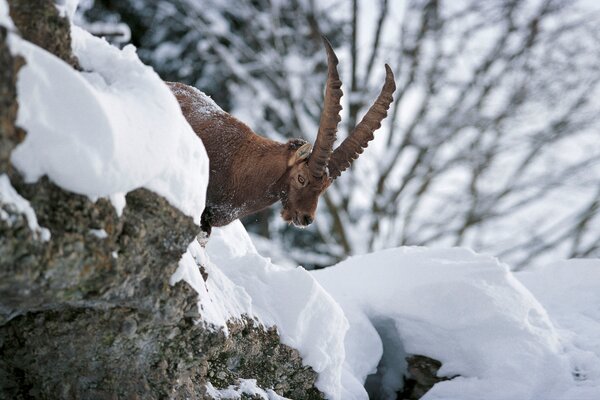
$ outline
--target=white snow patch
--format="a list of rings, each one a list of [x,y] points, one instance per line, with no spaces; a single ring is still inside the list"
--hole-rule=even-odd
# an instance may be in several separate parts
[[[208,395],[209,395],[214,399],[241,399],[243,394],[254,396],[258,396],[262,399],[269,400],[290,400],[281,396],[280,396],[271,389],[264,390],[259,387],[255,379],[241,379],[238,385],[232,385],[225,389],[217,389],[209,382],[206,386]]]
[[[398,248],[349,259],[333,267],[312,272],[317,279],[342,306],[350,322],[350,328],[345,341],[346,357],[342,399],[368,399],[368,394],[362,386],[368,375],[376,371],[382,352],[386,347],[385,370],[380,382],[381,398],[390,398],[402,386],[401,375],[405,369],[404,357],[408,354],[421,354],[443,362],[438,375],[457,378],[437,384],[425,395],[425,399],[577,399],[599,399],[598,381],[583,384],[572,376],[571,361],[563,346],[563,341],[543,307],[503,264],[492,258],[478,255],[463,249]],[[595,297],[594,307],[600,303]]]
[[[91,198],[109,197],[118,211],[122,211],[125,193],[141,187],[147,188],[163,196],[172,204],[199,223],[205,202],[206,187],[208,180],[208,160],[204,147],[183,116],[175,97],[154,71],[139,60],[132,45],[120,50],[76,27],[72,27],[73,50],[85,72],[77,72],[61,60],[42,49],[11,34],[9,42],[12,50],[23,55],[28,61],[19,74],[17,86],[20,107],[17,121],[28,133],[24,142],[13,151],[11,160],[30,183],[45,175],[64,189],[86,195]]]
[[[121,217],[123,213],[123,211],[126,205],[126,200],[125,193],[121,192],[117,192],[117,193],[110,194],[108,197],[111,203],[117,214],[117,216]]]
[[[4,0],[0,0],[0,25],[5,26],[5,27],[10,29],[14,29],[14,25],[12,20],[9,15],[9,8],[8,3]]]
[[[65,16],[72,20],[74,16],[79,3],[79,0],[55,0],[56,6],[59,10],[62,16],[64,17]]]
[[[315,386],[332,399],[340,398],[341,382],[341,368],[344,357],[344,348],[343,339],[348,327],[348,323],[340,307],[312,276],[303,267],[289,268],[278,266],[258,254],[240,221],[236,221],[223,228],[214,229],[206,249],[211,261],[219,267],[231,281],[240,286],[248,293],[252,302],[252,313],[268,326],[277,326],[282,342],[299,351],[305,363],[313,368],[319,375]]]
[[[278,266],[259,255],[240,221],[223,228],[215,229],[205,249],[192,242],[170,283],[184,278],[198,291],[203,321],[226,330],[226,321],[247,315],[265,326],[277,326],[283,343],[298,349],[304,361],[319,373],[317,386],[330,399],[368,399],[365,383],[380,398],[394,398],[403,385],[407,355],[416,354],[427,356],[443,362],[438,375],[452,379],[437,384],[425,395],[424,399],[525,399],[590,400],[600,398],[600,309],[600,260],[577,264],[571,276],[566,266],[549,268],[546,280],[536,276],[544,272],[519,273],[518,277],[541,293],[542,305],[515,277],[507,266],[492,258],[461,249],[398,248],[349,259],[331,268],[307,273],[304,269]],[[201,277],[199,264],[209,273],[206,283]],[[235,387],[218,392],[237,396]],[[551,319],[542,303],[550,310]]]
[[[199,303],[203,321],[227,331],[226,321],[247,315],[268,327],[277,326],[282,342],[298,350],[305,364],[309,365],[319,374],[316,386],[331,399],[339,399],[341,391],[341,371],[344,354],[343,340],[348,324],[339,305],[323,289],[311,275],[301,267],[293,268],[277,266],[258,254],[247,233],[238,220],[225,227],[214,229],[205,250],[196,242],[191,243],[180,262],[179,267],[170,280],[171,285],[183,279],[199,293]],[[199,264],[209,273],[205,283],[199,271]]]
[[[100,239],[106,239],[108,236],[107,232],[103,229],[90,229],[90,234],[91,234],[97,238]]]
[[[0,177],[0,205],[4,206],[13,211],[25,216],[27,220],[29,228],[33,233],[34,237],[39,239],[45,242],[49,240],[51,236],[50,231],[47,229],[39,226],[35,212],[28,201],[18,194],[11,184],[10,180],[6,174],[2,174]],[[0,207],[0,219],[11,225],[15,222],[14,221],[10,214]]]
[[[227,335],[228,331],[226,323],[229,320],[241,320],[244,315],[253,317],[251,302],[252,301],[246,291],[241,287],[237,286],[226,277],[221,270],[212,263],[203,249],[195,239],[188,247],[187,252],[182,256],[177,271],[170,277],[170,284],[173,285],[181,280],[187,282],[199,295],[198,307],[202,317],[202,321],[215,329],[223,329]],[[208,276],[206,283],[199,269],[203,267]]]
[[[565,350],[570,357],[572,374],[582,388],[589,390],[589,398],[600,398],[600,259],[578,259],[558,262],[545,267],[529,271],[518,272],[516,276],[536,297],[547,310],[551,319],[557,327],[563,339]],[[577,398],[578,393],[574,392],[569,398]]]

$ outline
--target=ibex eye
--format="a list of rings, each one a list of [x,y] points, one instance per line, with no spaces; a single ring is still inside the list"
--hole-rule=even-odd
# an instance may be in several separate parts
[[[304,176],[303,178],[301,175],[298,175],[298,179],[297,177],[299,183],[302,184],[306,183],[305,182]]]

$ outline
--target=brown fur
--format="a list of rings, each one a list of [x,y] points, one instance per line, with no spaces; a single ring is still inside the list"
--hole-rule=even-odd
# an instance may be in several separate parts
[[[197,89],[180,83],[167,83],[179,102],[184,115],[197,135],[201,138],[208,153],[210,168],[206,207],[202,216],[202,228],[209,233],[212,226],[223,226],[233,221],[261,210],[280,200],[283,205],[282,218],[301,227],[310,224],[314,219],[319,197],[336,178],[362,153],[387,114],[395,87],[392,69],[386,64],[386,80],[379,96],[353,131],[337,149],[333,149],[341,107],[340,100],[342,93],[337,67],[338,61],[329,42],[323,37],[328,59],[328,74],[323,108],[314,150],[310,153],[310,145],[300,139],[293,139],[284,144],[257,135],[250,128],[221,109]]]
[[[207,192],[207,205],[202,217],[203,230],[209,231],[212,226],[218,227],[261,210],[281,200],[284,207],[281,215],[286,221],[301,225],[306,225],[313,221],[319,195],[329,186],[329,178],[315,179],[308,173],[306,159],[295,161],[294,157],[299,147],[306,142],[300,139],[293,139],[283,144],[255,134],[248,126],[225,112],[209,112],[214,106],[195,88],[179,83],[167,83],[179,102],[183,113],[193,129],[202,140],[208,154],[210,165],[209,182]],[[302,185],[298,180],[298,175],[302,175],[305,181]],[[293,163],[289,167],[290,159]]]

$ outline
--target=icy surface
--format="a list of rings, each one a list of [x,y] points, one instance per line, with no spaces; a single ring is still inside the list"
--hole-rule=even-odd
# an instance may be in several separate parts
[[[544,308],[504,265],[491,258],[460,249],[439,250],[420,248],[398,248],[349,259],[331,268],[313,272],[317,279],[341,305],[351,325],[345,340],[344,399],[368,399],[367,392],[361,387],[368,375],[375,372],[384,349],[393,353],[386,358],[388,374],[383,376],[381,393],[389,396],[403,384],[397,376],[404,371],[406,354],[421,354],[443,362],[439,376],[457,378],[436,384],[426,395],[425,399],[600,399],[597,370],[589,367],[589,380],[582,380],[577,371],[585,367],[573,363],[582,355],[565,348],[565,339],[554,326]],[[596,294],[589,308],[597,310],[600,303]]]
[[[124,194],[137,188],[145,187],[163,196],[172,204],[199,223],[205,202],[206,187],[208,180],[208,160],[204,147],[183,116],[175,97],[152,69],[142,64],[132,45],[120,50],[74,26],[72,32],[74,52],[86,72],[77,72],[55,56],[15,36],[11,35],[11,48],[25,57],[28,63],[19,72],[17,88],[20,106],[17,123],[27,131],[26,140],[13,151],[11,160],[30,183],[45,175],[63,188],[92,198],[109,197],[118,210],[124,206]]]
[[[46,241],[50,239],[51,235],[48,229],[39,226],[35,212],[28,201],[19,195],[12,186],[7,174],[2,174],[0,177],[0,205],[10,208],[16,212],[24,215],[26,218],[30,229],[36,238]],[[7,222],[11,225],[13,222],[10,214],[0,208],[0,219]]]
[[[277,326],[282,342],[298,350],[305,364],[310,365],[318,374],[317,387],[332,399],[340,399],[341,369],[344,356],[343,338],[349,325],[339,306],[323,289],[307,271],[300,267],[292,268],[275,265],[258,254],[241,222],[237,221],[225,227],[213,229],[206,251],[195,242],[189,245],[188,252],[182,257],[178,269],[171,279],[171,285],[182,279],[191,284],[199,294],[199,301],[203,320],[217,327],[226,329],[225,322],[229,319],[248,315],[266,326]],[[202,265],[208,275],[207,283],[203,281],[198,265]]]
[[[281,396],[280,396],[271,389],[264,390],[257,386],[256,380],[252,379],[242,379],[237,386],[230,386],[226,389],[219,390],[214,388],[210,381],[206,386],[208,395],[209,395],[214,399],[241,399],[243,394],[251,396],[258,396],[258,398],[268,400],[290,400]]]

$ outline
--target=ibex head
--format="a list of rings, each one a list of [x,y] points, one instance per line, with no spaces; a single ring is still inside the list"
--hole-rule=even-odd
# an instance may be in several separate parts
[[[290,153],[287,173],[282,177],[284,190],[281,196],[283,206],[282,215],[283,219],[298,226],[308,226],[314,219],[319,197],[342,172],[347,169],[374,137],[373,132],[379,128],[393,99],[392,95],[396,88],[391,68],[386,64],[386,77],[384,85],[377,99],[350,135],[334,151],[333,146],[336,139],[337,126],[340,121],[339,114],[342,108],[340,102],[342,96],[341,83],[337,69],[338,60],[328,40],[323,37],[328,59],[328,74],[325,93],[324,106],[314,147],[307,143],[297,140],[288,142]]]

